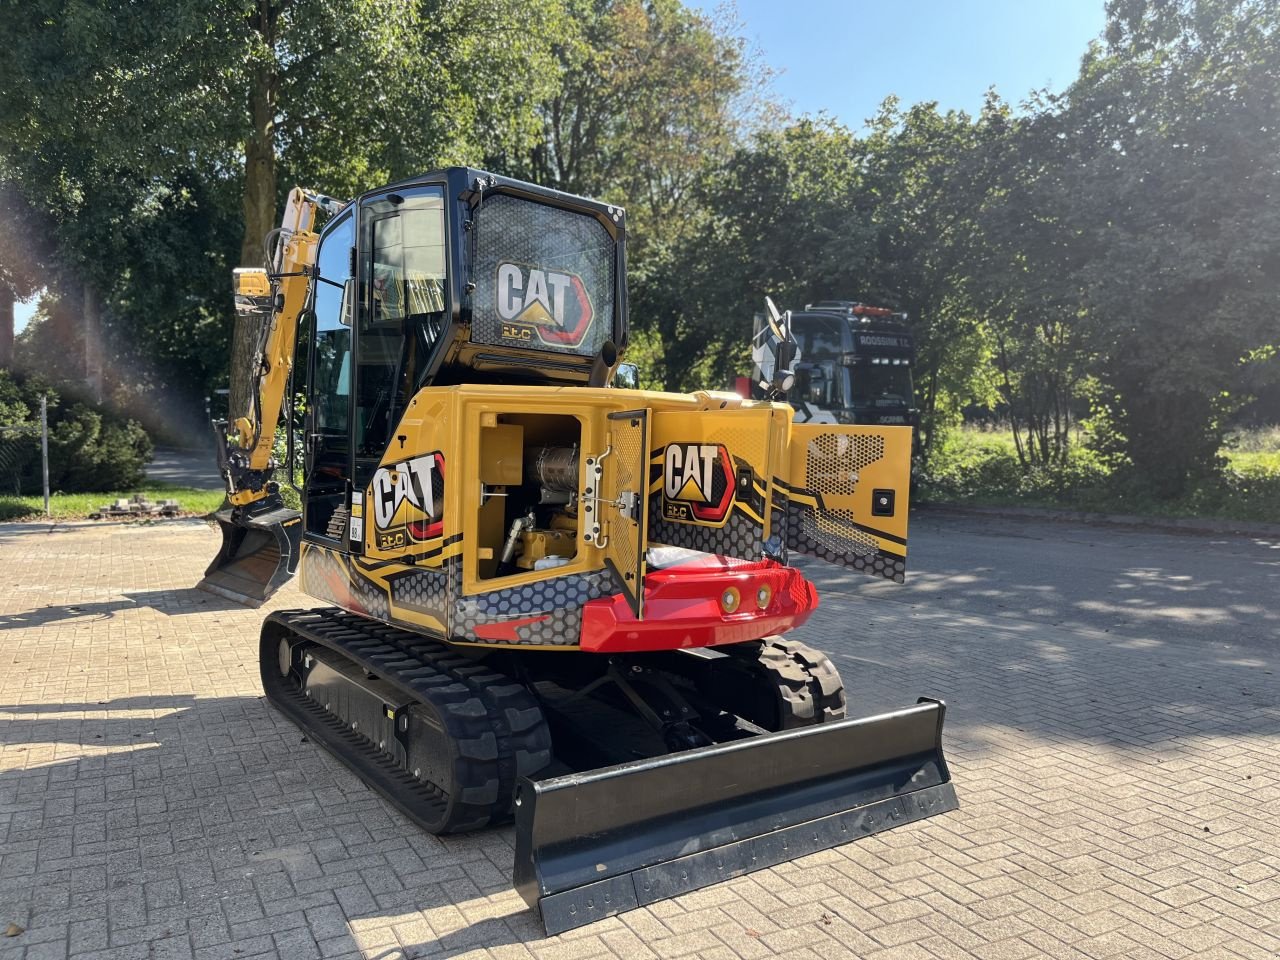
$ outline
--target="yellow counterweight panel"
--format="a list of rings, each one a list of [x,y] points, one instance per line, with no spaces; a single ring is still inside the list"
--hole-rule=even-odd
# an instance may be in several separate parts
[[[787,541],[791,549],[874,575],[901,581],[905,573],[910,479],[911,428],[858,425],[794,424],[791,431],[786,474],[782,486],[787,505]]]

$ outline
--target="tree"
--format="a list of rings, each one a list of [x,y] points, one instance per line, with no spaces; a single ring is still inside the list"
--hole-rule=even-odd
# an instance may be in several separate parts
[[[983,323],[985,336],[992,346],[991,362],[1002,410],[1009,419],[1022,469],[1067,463],[1073,427],[1080,411],[1079,391],[1092,362],[1087,335],[1080,274],[1087,252],[1077,241],[1070,210],[1075,202],[1058,159],[1063,128],[1056,99],[1048,95],[1035,95],[1027,115],[1015,118],[1007,106],[990,97],[981,121],[988,130],[965,162],[973,168],[969,183],[984,185],[974,194],[973,229],[964,266],[967,307]]]
[[[47,226],[37,212],[24,200],[15,184],[4,179],[0,167],[0,370],[13,365],[15,301],[29,299],[44,285],[44,262],[50,254],[45,239]]]
[[[959,420],[962,406],[990,401],[990,343],[982,326],[983,314],[973,282],[980,272],[982,252],[974,217],[988,189],[986,173],[977,157],[981,148],[1004,137],[1007,116],[993,95],[977,120],[962,111],[939,112],[936,103],[922,103],[903,110],[895,97],[887,99],[874,119],[865,143],[864,200],[871,212],[876,241],[864,274],[856,279],[861,298],[903,309],[910,314],[919,352],[914,381],[922,417],[923,448],[926,455],[943,427]]]
[[[1275,304],[1280,293],[1280,172],[1274,161],[1280,150],[1280,6],[1251,0],[1119,0],[1108,5],[1107,43],[1089,52],[1063,113],[1064,166],[1073,200],[1069,215],[1089,256],[1081,271],[1102,390],[1100,405],[1136,475],[1162,495],[1177,496],[1194,480],[1214,473],[1229,415],[1249,398],[1238,390],[1251,359],[1272,355],[1263,348],[1277,344]]]
[[[120,354],[151,356],[156,380],[172,382],[195,371],[204,387],[226,373],[225,360],[209,361],[210,344],[231,340],[232,314],[226,284],[231,265],[260,262],[263,237],[275,224],[278,199],[291,179],[339,196],[449,160],[473,162],[500,144],[523,143],[551,72],[540,55],[559,20],[555,3],[465,0],[362,0],[342,4],[316,0],[222,0],[212,3],[142,1],[122,6],[105,0],[37,0],[9,13],[6,58],[0,62],[0,167],[55,228],[60,280],[99,301],[115,340],[129,340]],[[249,339],[237,337],[233,407],[242,409],[247,388]],[[160,234],[174,243],[169,249],[156,246]]]
[[[643,317],[642,331],[650,331],[657,342],[650,361],[661,369],[658,379],[669,387],[725,385],[733,373],[746,373],[753,314],[764,309],[764,296],[771,295],[784,309],[825,296],[838,295],[869,260],[872,244],[868,207],[857,190],[861,152],[852,133],[828,118],[799,121],[782,129],[761,131],[749,144],[739,147],[723,166],[701,179],[690,204],[702,214],[697,226],[644,265],[633,286],[636,313]]]
[[[694,189],[707,168],[728,156],[755,107],[745,104],[743,94],[757,89],[761,71],[742,40],[733,35],[733,25],[685,7],[679,0],[566,0],[566,28],[554,46],[560,82],[538,106],[543,133],[524,158],[497,158],[498,165],[557,189],[609,199],[627,208],[635,257],[643,258],[648,242],[669,243],[698,220],[689,207]]]

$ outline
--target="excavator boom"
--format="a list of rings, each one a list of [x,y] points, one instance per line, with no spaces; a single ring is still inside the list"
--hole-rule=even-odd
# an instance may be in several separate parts
[[[219,469],[226,485],[228,505],[215,514],[223,542],[198,587],[253,607],[259,605],[296,573],[301,549],[301,512],[286,506],[273,475],[279,465],[273,455],[277,428],[290,382],[301,317],[310,297],[318,237],[312,230],[319,210],[335,211],[343,206],[338,201],[294,187],[290,192],[281,225],[268,239],[266,268],[238,268],[234,273],[237,322],[249,326],[253,334],[252,383],[243,412],[215,425]]]

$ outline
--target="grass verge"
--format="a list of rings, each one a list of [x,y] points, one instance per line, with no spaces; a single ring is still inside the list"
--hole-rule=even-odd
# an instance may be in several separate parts
[[[218,509],[224,501],[225,491],[188,488],[151,482],[143,486],[129,491],[116,491],[97,493],[53,494],[50,498],[50,518],[56,520],[83,519],[117,499],[127,499],[139,493],[154,503],[168,498],[177,500],[185,515],[204,516]],[[0,521],[37,521],[45,518],[42,496],[0,495]]]

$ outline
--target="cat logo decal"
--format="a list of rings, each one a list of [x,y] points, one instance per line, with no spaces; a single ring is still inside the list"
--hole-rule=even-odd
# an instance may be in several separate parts
[[[581,278],[573,273],[538,268],[510,262],[499,263],[496,276],[497,292],[497,312],[503,323],[501,328],[503,339],[523,341],[541,340],[546,345],[560,347],[575,347],[581,344],[595,316],[590,297]]]
[[[724,520],[732,504],[734,493],[732,460],[722,444],[674,443],[666,446],[663,458],[663,517],[669,520],[704,523],[718,523]]]
[[[379,549],[386,550],[407,545],[410,541],[423,541],[443,534],[444,457],[440,452],[434,452],[389,466],[382,466],[375,473],[371,483],[369,499],[372,503],[376,538],[375,542]]]

